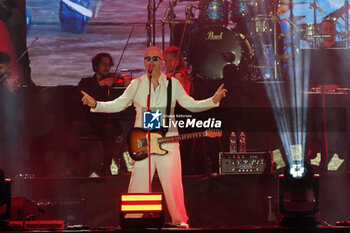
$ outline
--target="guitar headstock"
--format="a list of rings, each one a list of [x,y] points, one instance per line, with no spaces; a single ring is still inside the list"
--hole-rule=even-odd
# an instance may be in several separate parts
[[[204,131],[204,136],[212,138],[219,137],[223,136],[222,135],[222,131],[220,130],[214,129],[211,129]]]

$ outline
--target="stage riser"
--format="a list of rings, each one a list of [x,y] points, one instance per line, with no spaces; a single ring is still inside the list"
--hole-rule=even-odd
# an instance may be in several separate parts
[[[220,226],[265,225],[274,225],[282,217],[278,214],[277,197],[277,183],[276,176],[266,175],[234,175],[232,176],[187,176],[183,178],[185,197],[185,202],[192,227]],[[12,184],[12,196],[23,196],[36,202],[45,200],[54,201],[72,201],[73,205],[66,205],[64,210],[59,211],[59,206],[50,206],[49,210],[63,219],[70,218],[66,215],[73,213],[75,219],[74,224],[86,224],[94,226],[117,226],[119,222],[119,193],[128,191],[129,175],[120,175],[109,178],[93,178],[31,179],[15,180]],[[350,203],[347,199],[350,195],[350,175],[339,173],[321,175],[320,183],[320,212],[319,217],[332,225],[338,220],[346,220],[350,215]],[[156,178],[154,182],[153,191],[161,191],[160,181]],[[272,212],[268,211],[269,196],[271,196]],[[78,205],[76,201],[84,198],[85,202]],[[166,220],[170,220],[167,214]]]

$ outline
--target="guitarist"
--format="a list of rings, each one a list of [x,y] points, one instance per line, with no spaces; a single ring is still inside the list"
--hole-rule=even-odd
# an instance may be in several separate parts
[[[97,101],[85,92],[83,91],[82,103],[89,106],[92,112],[101,112],[112,113],[122,111],[133,104],[136,111],[135,127],[142,127],[143,113],[147,108],[147,98],[149,91],[149,82],[151,81],[151,98],[150,103],[151,111],[161,111],[164,115],[167,103],[167,87],[169,82],[165,74],[161,72],[163,61],[163,57],[161,51],[157,48],[152,46],[147,48],[144,58],[144,63],[147,73],[137,79],[134,79],[121,96],[112,101],[104,102]],[[172,224],[178,227],[187,228],[189,227],[187,223],[188,219],[184,203],[179,143],[166,143],[162,146],[169,152],[164,156],[151,156],[151,162],[152,178],[157,168],[159,177],[164,193],[170,215],[172,219]],[[218,89],[211,98],[199,101],[195,100],[187,94],[183,87],[177,79],[172,78],[171,110],[170,115],[174,115],[174,109],[176,102],[186,109],[195,112],[204,111],[218,106],[222,98],[226,96],[227,90],[223,88],[223,83]],[[134,162],[128,193],[148,193],[148,157],[146,159]],[[166,136],[173,136],[178,134],[176,127],[175,129],[170,129]],[[153,75],[149,81],[149,73]]]

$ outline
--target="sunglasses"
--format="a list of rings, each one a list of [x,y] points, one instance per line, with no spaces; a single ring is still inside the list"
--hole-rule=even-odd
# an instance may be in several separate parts
[[[148,62],[152,61],[150,60],[153,59],[151,60],[155,62],[162,59],[160,58],[162,57],[156,56],[150,57],[148,56],[149,57],[144,57],[144,60]]]

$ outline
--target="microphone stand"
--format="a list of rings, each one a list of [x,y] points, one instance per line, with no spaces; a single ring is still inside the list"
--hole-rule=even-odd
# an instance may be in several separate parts
[[[150,129],[148,129],[147,132],[147,142],[148,160],[148,167],[149,173],[148,171],[149,179],[149,193],[152,193],[152,185],[151,168],[151,144]],[[152,85],[151,80],[152,78],[153,65],[149,65],[152,66],[151,70],[150,67],[147,72],[148,72],[149,76],[149,93],[147,99],[147,111],[149,112],[151,111],[150,107],[151,95],[151,87]]]

